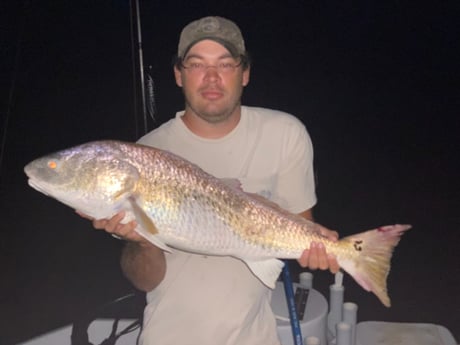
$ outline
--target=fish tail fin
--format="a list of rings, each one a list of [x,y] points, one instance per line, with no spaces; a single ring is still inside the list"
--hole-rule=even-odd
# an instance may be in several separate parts
[[[353,256],[355,259],[345,259],[340,263],[342,268],[346,271],[367,291],[372,291],[387,308],[391,306],[390,298],[387,293],[387,279],[390,269],[390,263],[393,250],[399,242],[401,235],[406,231],[411,228],[411,225],[403,225],[397,224],[395,225],[384,226],[379,228],[343,238],[341,241],[347,242],[347,247],[351,245],[353,250],[359,251],[359,255]]]

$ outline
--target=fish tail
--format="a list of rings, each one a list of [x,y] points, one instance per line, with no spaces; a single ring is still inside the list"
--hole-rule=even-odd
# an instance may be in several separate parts
[[[402,234],[406,231],[411,228],[411,225],[402,225],[398,224],[385,226],[358,234],[343,238],[342,241],[359,255],[353,255],[351,259],[347,259],[339,260],[341,267],[346,271],[367,291],[372,291],[386,307],[390,307],[391,303],[387,291],[387,279],[390,269],[390,263],[393,250],[398,243]]]

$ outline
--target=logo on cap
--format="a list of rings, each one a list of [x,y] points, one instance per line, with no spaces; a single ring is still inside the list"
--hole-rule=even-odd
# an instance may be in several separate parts
[[[184,28],[181,33],[178,46],[178,56],[183,58],[190,48],[199,41],[206,39],[214,40],[223,45],[229,50],[232,55],[236,56],[245,55],[245,44],[240,30],[235,23],[227,19],[220,17],[205,17],[192,22],[186,26]]]

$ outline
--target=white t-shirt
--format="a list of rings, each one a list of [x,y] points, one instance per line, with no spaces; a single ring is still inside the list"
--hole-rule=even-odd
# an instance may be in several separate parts
[[[147,294],[147,304],[144,315],[144,325],[141,337],[141,344],[146,345],[209,345],[239,345],[243,344],[260,345],[279,345],[275,319],[270,307],[271,291],[256,278],[243,262],[234,258],[197,255],[175,250],[165,254],[167,268],[165,277],[158,287]],[[181,118],[183,112],[177,113],[176,117],[141,138],[139,143],[170,151],[196,164],[215,177],[239,179],[245,191],[260,194],[274,201],[284,208],[294,213],[299,213],[313,207],[316,202],[313,167],[313,150],[309,135],[301,122],[289,114],[268,109],[243,106],[240,123],[232,132],[220,139],[204,139],[194,134],[186,127]]]

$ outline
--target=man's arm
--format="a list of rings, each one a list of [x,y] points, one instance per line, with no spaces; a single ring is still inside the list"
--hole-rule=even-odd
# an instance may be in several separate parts
[[[121,259],[120,261],[122,270],[127,279],[138,289],[145,292],[149,292],[158,286],[164,278],[166,270],[166,266],[164,252],[157,247],[149,243],[127,242],[122,252]]]
[[[317,268],[324,270],[329,269],[332,273],[336,273],[339,271],[340,267],[337,262],[336,258],[332,255],[327,254],[324,245],[321,243],[317,243],[313,242],[310,247],[303,252],[301,257],[297,260],[302,267],[307,267],[312,270],[319,269]],[[335,231],[326,228],[318,224],[320,228],[319,229],[321,235],[324,236],[333,241],[338,241],[338,233]],[[312,211],[313,210],[309,209],[299,214],[299,215],[309,220],[313,221],[313,216]]]

